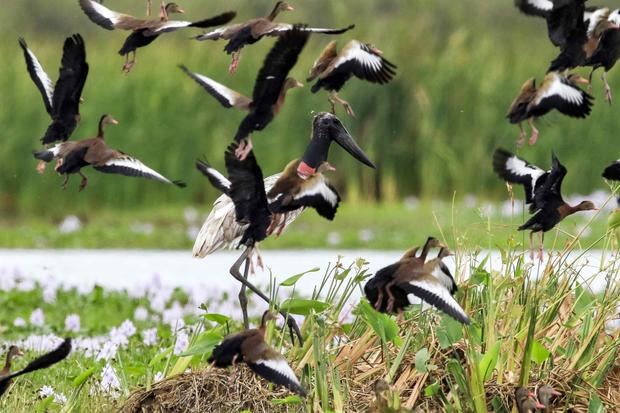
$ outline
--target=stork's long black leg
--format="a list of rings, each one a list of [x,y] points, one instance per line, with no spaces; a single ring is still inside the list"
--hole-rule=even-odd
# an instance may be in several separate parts
[[[235,262],[230,269],[230,274],[236,279],[243,284],[270,305],[271,303],[270,299],[261,291],[246,279],[240,272],[241,264],[251,256],[252,248],[248,247]],[[290,316],[287,312],[277,309],[280,314],[284,317],[287,322],[291,336],[291,340],[294,344],[295,338],[294,340],[295,335],[299,339],[300,345],[303,345],[303,341],[300,330],[294,318]]]
[[[249,323],[247,307],[248,301],[247,302],[246,285],[242,284],[240,291],[238,296],[242,312],[243,318],[244,328],[249,330]],[[245,267],[243,276],[247,282],[249,270],[251,257],[252,256],[247,256],[245,260]]]

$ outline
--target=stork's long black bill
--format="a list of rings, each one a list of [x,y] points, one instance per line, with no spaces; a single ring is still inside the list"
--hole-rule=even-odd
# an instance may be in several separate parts
[[[376,168],[375,164],[371,161],[353,138],[340,122],[336,123],[338,124],[333,125],[331,133],[332,135],[332,139],[356,159],[362,163],[372,168]]]

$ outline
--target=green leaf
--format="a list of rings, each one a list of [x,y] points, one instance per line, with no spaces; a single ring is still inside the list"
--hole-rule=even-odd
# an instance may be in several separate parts
[[[361,300],[357,308],[358,312],[364,321],[371,327],[384,343],[391,342],[398,345],[400,341],[400,337],[398,335],[399,330],[398,326],[394,320],[386,314],[380,313],[374,310],[367,300]]]
[[[600,398],[595,394],[591,394],[590,402],[588,408],[588,413],[604,413],[604,407],[602,402]]]
[[[443,316],[439,327],[437,330],[437,335],[440,346],[441,349],[445,349],[453,346],[457,342],[463,338],[463,330],[461,325],[459,322],[448,316]]]
[[[278,405],[291,404],[300,404],[302,403],[302,399],[298,396],[294,395],[291,395],[284,398],[276,399],[272,400],[273,403]]]
[[[544,362],[550,355],[551,353],[538,341],[536,340],[533,342],[531,358],[535,363],[540,364]]]
[[[427,386],[424,391],[424,395],[427,397],[432,397],[438,394],[440,390],[440,386],[438,382],[436,380],[435,382]]]
[[[209,321],[214,322],[220,325],[225,325],[231,321],[231,318],[225,315],[220,314],[216,313],[207,313],[202,316],[205,320]]]
[[[313,311],[319,313],[325,310],[329,307],[329,304],[321,301],[306,299],[292,298],[284,301],[281,305],[281,310],[294,314],[307,316]]]
[[[337,273],[334,277],[337,281],[341,281],[345,279],[347,277],[351,270],[351,268],[348,268],[343,271],[339,273]]]
[[[479,366],[479,371],[481,379],[485,382],[490,379],[496,366],[499,354],[500,346],[499,340],[494,346],[483,355],[480,361]]]
[[[415,355],[415,366],[416,370],[422,373],[424,373],[428,371],[427,367],[427,363],[430,357],[429,350],[425,347],[418,351]]]
[[[213,349],[223,338],[222,334],[218,332],[213,330],[209,330],[200,334],[196,340],[186,351],[181,354],[182,357],[187,356],[199,355],[205,354],[212,351]]]
[[[149,367],[153,367],[159,363],[165,358],[169,356],[173,349],[169,348],[165,350],[154,356],[151,360],[148,365]]]
[[[88,369],[79,374],[78,376],[73,379],[72,384],[75,388],[81,385],[89,378],[93,375],[96,370],[96,367],[92,367]]]
[[[285,287],[289,287],[295,285],[300,278],[305,275],[309,273],[311,273],[319,271],[321,269],[318,267],[316,267],[309,270],[292,276],[280,283],[280,286]]]
[[[44,413],[48,411],[54,399],[54,395],[47,397],[43,399],[38,403],[37,402],[36,411],[38,413]]]

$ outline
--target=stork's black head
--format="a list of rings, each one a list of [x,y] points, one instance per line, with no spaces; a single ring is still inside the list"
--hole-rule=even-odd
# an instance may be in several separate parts
[[[339,119],[334,114],[323,112],[316,115],[313,120],[311,141],[306,150],[302,159],[303,163],[315,169],[323,162],[327,160],[330,145],[332,141],[337,143],[359,161],[368,166],[375,168],[375,166],[369,159],[350,134]]]

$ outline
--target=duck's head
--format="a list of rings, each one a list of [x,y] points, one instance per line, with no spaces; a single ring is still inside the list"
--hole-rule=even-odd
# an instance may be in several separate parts
[[[17,346],[13,345],[12,344],[9,348],[7,356],[7,358],[11,360],[17,357],[20,357],[24,355],[24,354]]]
[[[570,74],[569,74],[567,78],[569,82],[573,83],[574,84],[590,84],[590,81],[582,76],[578,74],[574,73]]]
[[[582,201],[577,205],[575,209],[578,211],[598,210],[598,209],[594,204],[593,202],[589,201]]]
[[[318,173],[322,173],[336,171],[336,168],[332,166],[329,162],[325,161],[321,163],[317,169],[317,170]]]
[[[365,43],[366,47],[371,51],[371,53],[375,54],[379,56],[383,55],[383,51],[377,48],[377,47],[370,43]]]
[[[165,10],[166,14],[174,14],[172,13],[180,14],[184,14],[185,12],[178,4],[174,2],[170,2],[165,5]]]
[[[284,90],[287,90],[295,88],[303,88],[304,84],[291,77],[288,77],[285,81],[283,87]]]
[[[294,11],[294,7],[288,3],[284,1],[278,1],[275,6],[274,9],[274,13],[278,14],[279,13],[285,11]]]
[[[448,248],[442,245],[438,254],[438,258],[442,259],[446,257],[454,255]]]
[[[553,387],[548,385],[544,385],[539,388],[537,392],[538,399],[544,406],[549,406],[553,397],[563,395],[558,391],[556,391]]]
[[[103,114],[100,121],[101,126],[104,127],[110,125],[118,125],[119,122],[110,115],[106,114]]]
[[[270,310],[268,310],[264,312],[261,320],[261,326],[265,326],[267,322],[272,320],[276,320],[278,316],[277,313],[274,312]]]

